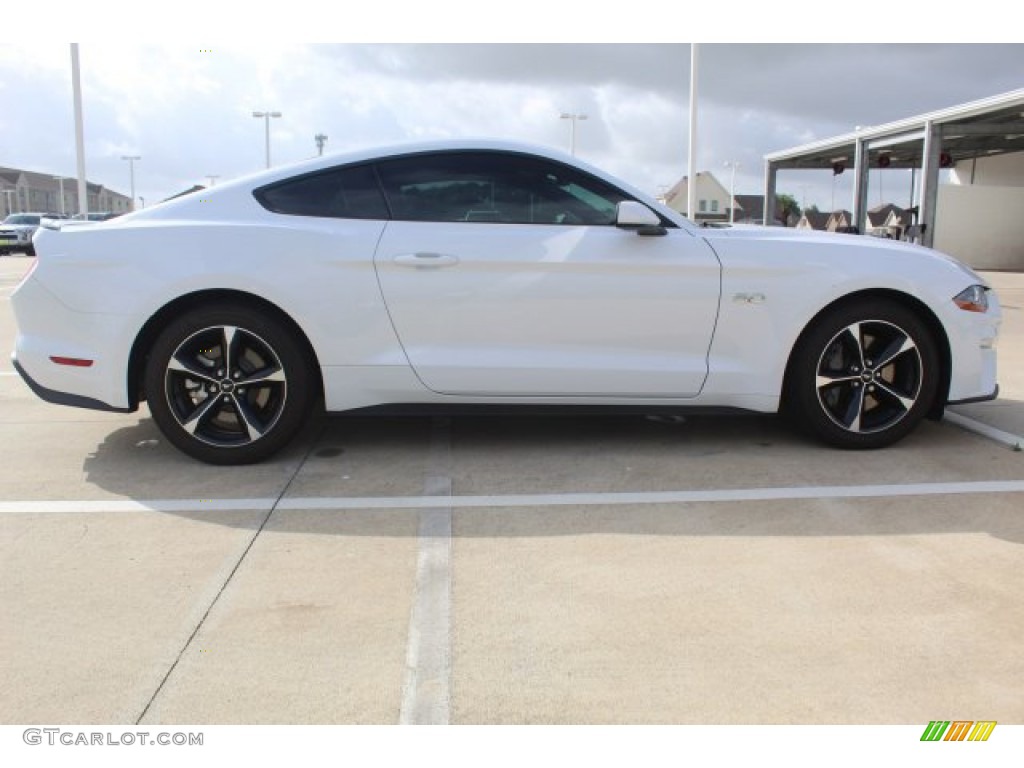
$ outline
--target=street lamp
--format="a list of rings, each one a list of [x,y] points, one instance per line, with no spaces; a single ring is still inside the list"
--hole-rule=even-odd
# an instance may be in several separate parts
[[[328,140],[328,136],[322,133],[317,133],[314,138],[318,148],[318,154],[322,157],[324,146]]]
[[[559,119],[567,119],[571,121],[570,136],[570,155],[575,155],[575,142],[577,121],[585,120],[589,118],[586,114],[576,113],[562,113]]]
[[[137,160],[141,160],[141,156],[121,156],[123,157],[120,159],[129,161],[130,169],[130,179],[131,201],[131,210],[135,211],[135,193],[134,170],[134,162]]]
[[[269,170],[271,166],[270,143],[270,118],[278,118],[282,117],[282,113],[275,111],[255,111],[251,114],[255,118],[261,118],[265,120],[266,152],[266,166]]]
[[[215,180],[221,176],[219,175],[207,175],[206,177],[209,181],[211,187],[215,185]]]
[[[727,161],[723,164],[727,168],[731,168],[730,191],[730,209],[729,222],[730,224],[734,223],[735,201],[735,196],[734,192],[735,186],[735,175],[737,168],[741,166],[738,161]]]

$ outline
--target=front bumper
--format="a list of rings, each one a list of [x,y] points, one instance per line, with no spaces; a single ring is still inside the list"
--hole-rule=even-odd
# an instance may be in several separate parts
[[[972,397],[956,400],[951,400],[947,401],[946,405],[960,405],[984,402],[989,402],[998,398],[999,392],[999,387],[997,384],[994,390],[991,394],[980,396]]]
[[[946,314],[943,320],[949,344],[951,360],[950,382],[946,400],[949,405],[970,402],[977,402],[995,399],[998,395],[997,342],[1001,321],[1001,307],[995,291],[989,291],[989,310],[983,314],[961,310],[951,303],[946,309]]]

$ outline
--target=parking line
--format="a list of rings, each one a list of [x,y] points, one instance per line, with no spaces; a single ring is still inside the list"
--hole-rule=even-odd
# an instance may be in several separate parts
[[[958,413],[947,410],[943,419],[954,425],[966,430],[973,432],[1005,445],[1016,451],[1021,451],[1024,446],[1024,438],[1014,434],[1004,431]]]
[[[434,422],[424,496],[439,501],[441,506],[422,509],[419,514],[417,572],[407,640],[406,663],[399,719],[401,725],[430,724],[448,724],[450,715],[451,615],[451,568],[452,508],[450,502],[452,495],[450,419],[436,418]]]
[[[367,497],[295,497],[282,499],[275,507],[278,514],[290,511],[338,511],[388,509],[445,509],[571,506],[610,506],[685,503],[718,503],[796,500],[1018,493],[1024,492],[1024,481],[966,481],[926,483],[843,486],[815,486],[628,492],[596,492],[494,495]],[[147,513],[250,511],[270,509],[277,500],[273,498],[218,499],[0,501],[0,514]]]

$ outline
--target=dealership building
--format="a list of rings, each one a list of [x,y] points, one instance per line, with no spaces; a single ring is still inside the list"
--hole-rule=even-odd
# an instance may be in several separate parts
[[[1024,270],[1024,172],[1024,89],[878,126],[869,126],[850,133],[765,155],[765,209],[773,210],[779,172],[796,170],[854,174],[850,226],[863,234],[871,229],[867,206],[870,171],[909,170],[915,224],[908,228],[907,238],[944,251],[979,269]]]

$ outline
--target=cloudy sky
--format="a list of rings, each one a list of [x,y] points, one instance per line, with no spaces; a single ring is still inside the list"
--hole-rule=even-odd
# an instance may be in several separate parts
[[[577,154],[655,195],[678,180],[687,169],[690,50],[687,44],[500,43],[304,44],[138,43],[115,40],[80,44],[88,178],[127,195],[130,171],[122,155],[136,155],[136,193],[148,205],[216,175],[220,181],[261,169],[265,162],[264,123],[251,113],[266,108],[284,113],[270,125],[274,166],[315,156],[317,132],[328,135],[327,152],[417,138],[495,136],[569,149],[569,121],[558,119],[561,112],[585,113],[589,118],[577,125]],[[761,193],[764,153],[1024,87],[1024,44],[770,44],[750,43],[700,44],[698,165],[728,183],[727,161],[739,162],[736,193]],[[5,42],[0,51],[0,165],[58,175],[76,174],[69,44]],[[820,208],[850,207],[850,173],[834,180],[826,173],[791,174],[780,177],[779,189]],[[884,197],[905,205],[909,185],[894,170],[868,193],[872,206]]]

